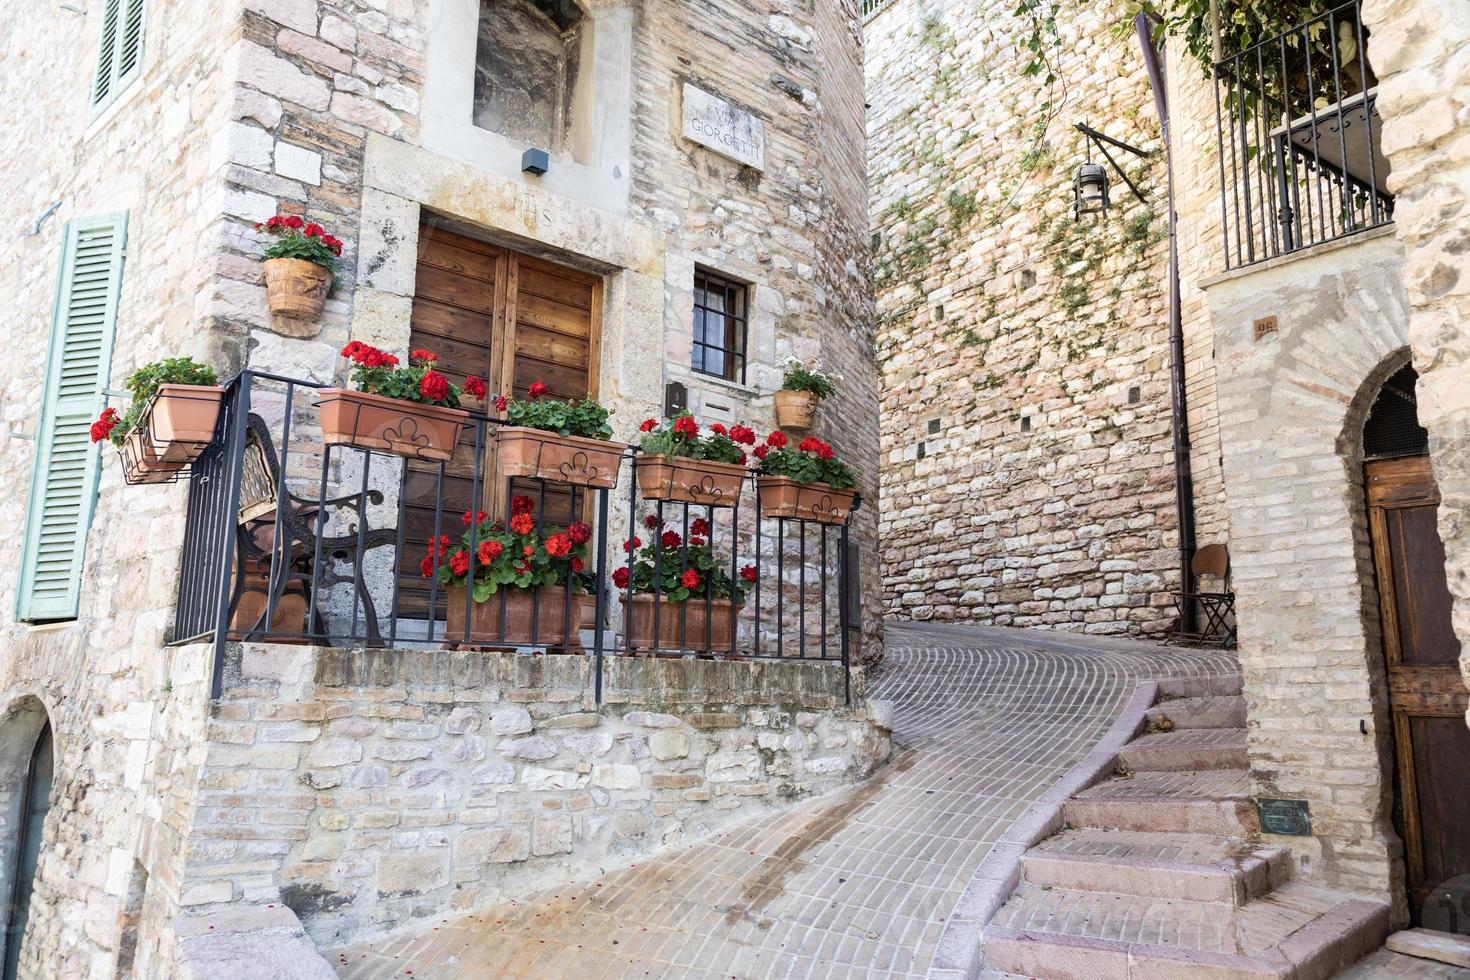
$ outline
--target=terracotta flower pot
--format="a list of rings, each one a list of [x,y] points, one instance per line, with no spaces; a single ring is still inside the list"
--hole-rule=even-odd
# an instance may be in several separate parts
[[[176,384],[162,384],[151,400],[139,427],[145,434],[149,447],[158,458],[168,462],[193,462],[213,440],[223,397],[223,389],[217,386],[200,386]]]
[[[845,522],[851,512],[857,493],[856,489],[837,489],[825,483],[800,484],[786,477],[772,476],[759,476],[757,482],[762,518],[793,518],[831,525],[839,525]]]
[[[468,644],[476,645],[517,647],[530,646],[554,647],[574,651],[582,650],[579,632],[589,607],[595,608],[593,596],[582,594],[572,595],[569,615],[567,588],[556,586],[538,590],[508,589],[503,594],[504,611],[502,615],[502,594],[498,593],[483,603],[475,603],[469,621]],[[466,644],[466,607],[468,589],[452,586],[447,589],[448,606],[445,640],[450,645]]]
[[[701,598],[692,598],[683,602],[672,602],[662,596],[658,597],[658,643],[653,642],[654,595],[634,595],[627,617],[628,649],[640,653],[677,653],[688,651],[728,654],[733,650],[732,601],[727,599],[706,600]],[[743,607],[733,607],[736,618]]]
[[[816,409],[820,400],[815,393],[804,391],[780,390],[775,393],[775,402],[777,427],[783,429],[807,430],[812,426]]]
[[[527,427],[503,426],[496,431],[498,458],[501,470],[506,476],[544,479],[567,484],[603,488],[616,486],[621,458],[627,448],[625,444],[581,437],[567,436]]]
[[[269,307],[272,314],[290,319],[307,321],[319,319],[333,281],[333,273],[323,266],[302,259],[284,258],[272,258],[264,261]]]
[[[733,507],[737,503],[747,468],[743,465],[654,454],[636,456],[635,462],[640,494],[643,499],[686,502],[721,507]]]
[[[120,451],[122,456],[125,482],[129,484],[160,484],[174,482],[188,465],[188,461],[164,461],[145,436],[144,427],[140,425],[129,433]]]
[[[320,421],[324,442],[330,445],[347,445],[362,449],[380,450],[411,458],[445,462],[453,458],[461,430],[469,416],[468,412],[345,389],[320,389]]]

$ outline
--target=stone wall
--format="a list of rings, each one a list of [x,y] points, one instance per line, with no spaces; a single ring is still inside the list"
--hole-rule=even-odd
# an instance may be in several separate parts
[[[1046,47],[1055,84],[1020,74],[1029,56],[1016,43],[1023,30],[1010,4],[899,0],[869,20],[866,30],[872,204],[882,371],[884,606],[891,615],[1117,633],[1160,631],[1173,619],[1168,589],[1178,586],[1178,556],[1170,421],[1165,186],[1161,155],[1146,162],[1115,152],[1148,199],[1141,205],[1112,173],[1112,209],[1105,217],[1072,218],[1070,180],[1089,152],[1073,123],[1085,120],[1134,146],[1158,149],[1161,137],[1138,43],[1098,12],[1066,13]],[[1221,534],[1218,463],[1207,433],[1212,413],[1208,324],[1195,314],[1187,320],[1192,425],[1205,419],[1197,443],[1202,541]]]
[[[1409,335],[1418,382],[1419,419],[1429,432],[1434,471],[1442,495],[1438,528],[1446,550],[1449,588],[1454,599],[1453,623],[1462,644],[1461,670],[1470,686],[1470,274],[1465,252],[1466,217],[1470,212],[1470,125],[1466,108],[1470,103],[1470,79],[1464,66],[1470,47],[1470,5],[1464,0],[1435,4],[1414,0],[1365,0],[1362,17],[1372,33],[1372,63],[1379,80],[1378,110],[1383,117],[1383,149],[1393,167],[1388,186],[1395,195],[1395,225],[1406,250],[1404,277],[1410,306]]]
[[[212,711],[182,902],[194,914],[224,903],[284,903],[292,908],[320,946],[334,948],[448,909],[480,908],[599,871],[657,849],[691,843],[737,820],[862,779],[889,756],[887,707],[863,700],[863,674],[854,673],[853,707],[844,706],[843,671],[835,666],[614,658],[607,661],[601,705],[594,701],[591,658],[246,646],[232,663],[225,695]]]
[[[1232,522],[1231,558],[1240,632],[1239,656],[1247,702],[1252,795],[1309,801],[1313,838],[1279,838],[1295,851],[1306,878],[1395,905],[1403,917],[1402,864],[1392,821],[1392,735],[1365,511],[1361,430],[1381,383],[1404,363],[1408,337],[1402,248],[1385,230],[1220,276],[1207,287],[1219,345],[1220,410],[1227,496]],[[1280,332],[1256,341],[1250,328],[1254,318],[1277,315]]]

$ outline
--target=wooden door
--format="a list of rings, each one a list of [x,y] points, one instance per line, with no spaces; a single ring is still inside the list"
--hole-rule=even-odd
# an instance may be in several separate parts
[[[1437,531],[1436,514],[1440,498],[1427,455],[1368,463],[1367,484],[1370,524],[1380,602],[1397,765],[1395,813],[1405,844],[1409,898],[1414,921],[1444,930],[1470,933],[1470,750],[1470,731],[1465,722],[1470,699],[1458,668],[1459,643],[1451,624],[1451,597],[1447,587],[1444,550]]]
[[[440,356],[440,369],[456,383],[470,376],[486,377],[490,392],[523,397],[537,380],[549,385],[553,397],[578,398],[596,396],[601,294],[601,278],[426,224],[420,230],[416,291],[412,311],[411,347],[431,350]],[[426,613],[429,589],[419,570],[424,545],[434,535],[440,466],[410,461],[405,500],[406,546],[400,570],[400,613],[420,616]],[[473,508],[477,432],[467,429],[454,460],[445,467],[440,533],[457,540],[465,529],[460,516]],[[507,486],[495,473],[493,445],[480,438],[480,509],[498,515],[505,509]],[[544,510],[551,521],[566,520],[574,503],[566,492],[548,491]]]

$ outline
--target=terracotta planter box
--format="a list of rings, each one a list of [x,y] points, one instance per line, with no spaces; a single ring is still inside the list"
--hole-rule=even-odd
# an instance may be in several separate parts
[[[537,478],[567,484],[600,488],[612,488],[616,486],[621,458],[627,448],[626,444],[580,437],[566,436],[527,427],[503,426],[496,429],[498,459],[501,471],[509,477]]]
[[[176,384],[164,384],[159,387],[144,414],[139,429],[144,432],[148,449],[161,460],[167,462],[193,462],[213,440],[221,408],[223,389],[217,386],[200,386]]]
[[[120,452],[122,456],[125,482],[129,484],[161,484],[175,481],[188,465],[188,461],[164,461],[149,443],[144,432],[144,428],[141,424],[128,435]]]
[[[778,428],[804,430],[810,429],[813,423],[815,413],[820,399],[813,392],[801,391],[780,390],[775,393],[776,420]]]
[[[852,509],[857,493],[855,489],[840,490],[824,483],[799,484],[786,477],[759,476],[757,482],[762,518],[793,518],[825,524],[838,525],[845,523]]]
[[[453,458],[462,427],[469,418],[469,412],[418,403],[345,389],[321,389],[320,394],[320,421],[324,442],[330,445],[346,445],[362,449],[386,451],[406,457],[431,461],[446,462]]]
[[[664,653],[676,654],[687,651],[727,654],[733,651],[732,602],[727,599],[706,600],[698,598],[676,603],[658,596],[658,640],[656,647],[652,640],[653,630],[654,597],[646,594],[633,596],[631,610],[627,610],[627,599],[623,599],[627,616],[627,645],[630,651],[643,654]],[[733,607],[737,618],[742,607]],[[681,644],[681,621],[683,640]]]
[[[311,321],[319,318],[333,282],[333,273],[324,267],[302,259],[277,258],[264,260],[269,309],[272,314],[294,320]]]
[[[582,649],[579,631],[586,617],[595,616],[595,597],[584,594],[571,596],[570,620],[568,618],[568,591],[563,587],[550,587],[538,590],[510,589],[504,595],[504,630],[502,634],[502,596],[498,593],[484,603],[475,603],[469,624],[468,642],[465,634],[467,589],[463,587],[451,587],[446,590],[448,602],[445,642],[451,645],[477,645],[512,647],[539,646],[578,651]],[[539,612],[535,597],[539,591]],[[536,629],[533,637],[533,617]]]
[[[722,507],[734,507],[738,500],[743,481],[749,470],[743,465],[658,455],[637,455],[635,462],[640,495],[645,500],[675,501]]]

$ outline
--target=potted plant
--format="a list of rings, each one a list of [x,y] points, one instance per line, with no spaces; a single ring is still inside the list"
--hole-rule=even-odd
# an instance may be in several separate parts
[[[644,521],[651,540],[646,544],[636,535],[624,544],[630,556],[629,565],[614,571],[613,584],[622,591],[627,614],[627,647],[636,651],[673,651],[692,650],[713,653],[732,653],[734,646],[734,621],[744,604],[746,587],[756,581],[757,571],[751,564],[741,568],[738,581],[729,575],[730,559],[717,556],[709,540],[710,523],[698,518],[690,524],[688,541],[650,515]],[[658,621],[655,639],[655,609]]]
[[[621,458],[628,446],[611,441],[612,430],[608,422],[610,411],[591,399],[575,403],[550,397],[549,386],[539,381],[530,385],[526,399],[513,399],[498,395],[493,406],[505,415],[508,424],[496,429],[498,459],[501,470],[507,476],[536,478],[583,486],[611,488],[616,485]]]
[[[276,240],[266,248],[264,264],[269,307],[272,314],[290,319],[309,321],[319,318],[333,283],[337,260],[341,255],[343,242],[331,235],[319,224],[307,222],[298,215],[278,215],[254,227],[276,236]]]
[[[320,419],[324,442],[330,445],[348,445],[360,449],[385,451],[412,458],[441,462],[451,460],[469,413],[458,408],[464,393],[483,398],[486,392],[484,379],[469,378],[463,388],[454,384],[436,369],[437,355],[421,348],[410,353],[408,367],[401,366],[398,357],[361,342],[351,341],[340,352],[355,365],[351,379],[355,389],[331,388],[320,389]]]
[[[741,424],[727,428],[719,423],[711,424],[708,435],[701,435],[699,425],[688,412],[662,423],[650,418],[640,428],[644,435],[635,464],[639,488],[644,499],[678,501],[731,508],[737,502],[746,470],[747,455],[742,447],[755,444],[755,432]]]
[[[781,389],[775,393],[775,403],[778,428],[806,430],[811,427],[817,406],[820,401],[833,395],[836,389],[835,382],[842,379],[836,374],[828,375],[808,367],[799,360],[789,357]]]
[[[484,513],[463,515],[467,530],[452,551],[448,534],[431,543],[420,567],[425,578],[436,578],[446,591],[448,606],[445,638],[448,643],[508,646],[552,646],[573,650],[580,647],[579,632],[594,597],[590,592],[585,558],[593,530],[579,520],[560,530],[543,533],[537,527],[534,502],[527,496],[513,497],[509,522],[490,521]]]
[[[836,458],[830,446],[815,437],[808,437],[792,449],[784,432],[776,431],[769,435],[764,445],[757,448],[757,488],[763,517],[795,518],[826,524],[842,524],[847,520],[856,499],[855,478],[851,470]]]
[[[132,398],[127,412],[120,416],[114,408],[105,409],[90,429],[93,443],[108,439],[118,447],[123,457],[125,479],[130,483],[160,483],[172,481],[205,450],[214,437],[223,395],[214,369],[188,358],[170,358],[142,366],[124,382]]]

